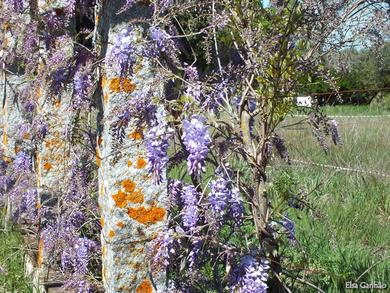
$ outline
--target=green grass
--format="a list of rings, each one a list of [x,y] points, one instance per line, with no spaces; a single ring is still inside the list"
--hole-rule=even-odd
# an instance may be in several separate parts
[[[292,292],[317,292],[315,288],[303,283],[309,283],[320,288],[325,292],[348,292],[345,288],[345,281],[390,284],[390,188],[390,178],[361,173],[341,171],[318,166],[293,164],[290,167],[276,158],[268,170],[271,181],[269,192],[274,208],[293,193],[304,199],[305,208],[301,210],[289,208],[288,212],[296,227],[297,245],[282,246],[283,267],[298,278],[284,278]],[[337,118],[343,143],[340,147],[331,145],[327,154],[322,150],[306,125],[295,125],[291,127],[281,127],[278,131],[287,142],[291,158],[310,162],[351,168],[366,171],[372,171],[390,175],[390,118]],[[387,113],[378,108],[366,106],[338,106],[334,107],[326,107],[325,111],[332,115],[382,115]],[[208,168],[202,179],[206,182],[214,173]],[[287,118],[283,125],[293,124],[301,118]],[[177,179],[180,175],[179,168],[169,174]],[[235,167],[244,162],[234,162]],[[245,176],[245,167],[241,176]]]
[[[286,267],[299,272],[301,277],[328,292],[345,292],[345,282],[359,280],[359,282],[390,284],[390,190],[390,177],[383,177],[367,174],[342,171],[316,166],[294,164],[288,167],[277,162],[270,170],[275,183],[282,181],[295,182],[289,186],[291,191],[297,195],[301,190],[309,194],[304,198],[309,207],[302,211],[292,209],[291,216],[296,225],[298,245],[287,249]],[[344,145],[330,147],[328,154],[324,153],[312,136],[308,127],[302,126],[280,129],[281,133],[288,143],[291,158],[306,161],[390,174],[390,118],[349,119],[341,118],[338,119]],[[348,107],[327,108],[327,112],[333,115],[367,114],[367,107]],[[295,288],[294,292],[317,292],[297,282],[291,285]],[[296,120],[289,120],[284,124],[288,124]],[[384,113],[376,110],[376,114]]]
[[[329,115],[390,115],[390,113],[389,109],[386,110],[385,108],[378,105],[361,105],[357,106],[351,105],[337,105],[335,106],[323,106],[322,109]]]
[[[21,234],[16,227],[9,227],[5,229],[3,224],[0,219],[0,292],[24,293],[33,292],[28,281],[24,275],[24,248]]]

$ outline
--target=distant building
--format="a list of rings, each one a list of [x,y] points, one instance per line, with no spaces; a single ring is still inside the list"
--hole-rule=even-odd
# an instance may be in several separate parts
[[[299,96],[296,98],[296,102],[297,106],[299,106],[312,107],[313,103],[312,97],[310,96]]]

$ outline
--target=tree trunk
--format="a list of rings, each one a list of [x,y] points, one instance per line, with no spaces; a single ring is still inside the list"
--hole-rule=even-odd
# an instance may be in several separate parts
[[[122,142],[112,136],[110,126],[118,119],[116,109],[130,99],[139,92],[153,87],[153,96],[161,95],[162,90],[158,88],[153,66],[146,59],[138,58],[131,78],[123,77],[121,73],[111,69],[107,64],[101,73],[102,87],[102,107],[103,112],[101,124],[103,128],[101,136],[98,140],[97,152],[99,168],[99,203],[101,214],[102,232],[101,236],[103,268],[102,273],[104,285],[106,292],[151,292],[163,290],[165,283],[165,272],[155,272],[151,266],[150,259],[147,253],[152,241],[163,229],[166,219],[166,212],[164,205],[166,194],[166,184],[155,185],[146,168],[146,150],[143,135],[148,131],[146,125],[136,126],[136,118],[131,118],[125,129],[126,135]],[[116,12],[124,5],[126,1],[115,1],[115,4],[104,1],[97,6],[99,10],[95,19],[99,22],[95,37],[95,46],[100,51],[102,56],[107,56],[116,37],[136,17],[148,15],[148,7],[141,4],[136,4],[127,12],[117,15]],[[141,38],[142,27],[133,25],[133,30],[138,31]]]

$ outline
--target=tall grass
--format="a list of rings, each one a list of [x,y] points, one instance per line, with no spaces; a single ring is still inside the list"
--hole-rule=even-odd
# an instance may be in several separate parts
[[[25,246],[24,246],[21,234],[15,226],[7,227],[6,230],[0,218],[0,292],[8,293],[27,293],[32,292],[31,284],[24,274],[24,264]]]
[[[321,288],[326,292],[346,292],[345,283],[349,281],[355,282],[380,283],[390,285],[390,192],[390,177],[375,176],[370,174],[341,171],[312,165],[299,165],[283,166],[277,163],[270,170],[275,183],[286,180],[287,176],[293,184],[288,185],[293,194],[307,194],[304,198],[306,205],[305,210],[291,210],[291,215],[296,225],[298,244],[286,250],[287,257],[285,266],[296,271],[305,280]],[[288,143],[291,157],[295,159],[339,166],[344,166],[365,171],[374,171],[390,175],[390,118],[375,118],[361,119],[340,118],[339,123],[344,145],[331,147],[327,155],[319,148],[308,127],[302,126],[280,130]],[[296,282],[292,284],[297,292],[316,292],[316,290]],[[361,108],[350,112],[366,114]],[[337,111],[331,110],[327,112],[335,113]]]

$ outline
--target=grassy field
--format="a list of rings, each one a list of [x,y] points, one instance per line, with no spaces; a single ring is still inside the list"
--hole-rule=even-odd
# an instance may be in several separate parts
[[[350,168],[365,171],[372,171],[383,174],[383,176],[366,173],[348,172],[325,167],[293,163],[290,167],[277,162],[271,169],[273,184],[293,193],[303,195],[307,207],[303,210],[292,210],[291,216],[296,225],[298,244],[287,251],[288,259],[284,265],[304,275],[304,279],[321,288],[326,292],[345,292],[345,282],[350,281],[355,282],[380,283],[390,285],[390,228],[390,118],[359,118],[338,118],[343,144],[339,146],[332,146],[327,155],[319,146],[306,125],[283,128],[279,131],[287,141],[291,159]],[[369,113],[366,107],[344,107],[327,108],[326,112],[332,115],[362,115],[385,114],[378,109]],[[311,292],[309,287],[296,286],[296,290],[303,292]],[[285,125],[298,120],[290,118],[285,123]]]
[[[1,219],[0,222],[0,292],[24,293],[32,292],[31,285],[25,277],[24,274],[24,248],[21,235],[17,228],[10,226],[5,229]]]
[[[329,115],[390,115],[390,111],[385,109],[386,108],[375,105],[361,105],[357,106],[351,105],[338,105],[334,106],[325,106],[321,108]]]

